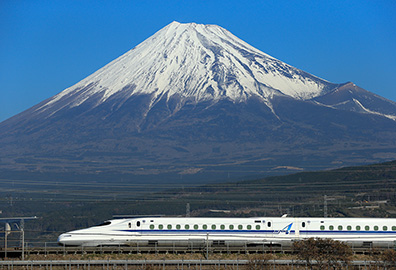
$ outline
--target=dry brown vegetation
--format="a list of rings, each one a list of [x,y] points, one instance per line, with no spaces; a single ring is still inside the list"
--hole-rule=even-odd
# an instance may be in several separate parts
[[[297,256],[299,259],[305,261],[307,265],[312,269],[322,269],[326,267],[330,267],[332,269],[342,269],[343,267],[348,265],[352,258],[352,250],[349,246],[342,242],[329,239],[319,239],[310,238],[292,243]]]

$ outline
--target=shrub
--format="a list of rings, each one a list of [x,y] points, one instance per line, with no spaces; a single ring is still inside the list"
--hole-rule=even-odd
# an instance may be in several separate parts
[[[352,254],[351,248],[342,242],[330,239],[312,238],[301,240],[293,243],[293,247],[299,259],[305,261],[307,265],[310,269],[314,269],[315,264],[319,269],[323,269],[326,266],[331,267],[334,269],[339,269],[348,264],[351,258]]]

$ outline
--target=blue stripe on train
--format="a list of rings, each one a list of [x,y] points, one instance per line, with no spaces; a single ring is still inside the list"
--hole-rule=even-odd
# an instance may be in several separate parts
[[[261,234],[278,234],[283,233],[288,234],[284,231],[270,230],[172,230],[164,229],[162,230],[118,230],[116,231],[130,232],[149,233],[153,232],[158,233],[158,232],[167,233],[191,233],[189,234],[198,233],[214,233],[218,234],[223,233],[245,233],[254,234],[252,233]],[[304,231],[300,230],[300,234],[313,234],[317,235],[324,234],[377,234],[375,235],[381,234],[385,234],[387,235],[392,234],[396,235],[396,231],[339,231],[335,230],[331,231],[327,230],[312,230]],[[295,230],[292,230],[288,233],[295,234]]]

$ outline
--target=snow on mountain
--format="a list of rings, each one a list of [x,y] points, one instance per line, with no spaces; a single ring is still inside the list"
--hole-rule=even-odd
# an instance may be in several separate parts
[[[396,158],[396,103],[376,95],[351,83],[333,84],[282,62],[256,49],[220,27],[215,25],[185,24],[173,22],[134,48],[75,85],[0,124],[0,170],[51,172],[94,173],[102,172],[123,180],[126,175],[133,181],[143,180],[149,177],[173,181],[188,172],[194,174],[198,180],[221,178],[230,171],[235,177],[268,173],[272,168],[293,168],[314,169],[379,162]]]
[[[68,101],[56,109],[79,106],[95,95],[97,105],[101,104],[115,94],[121,92],[125,99],[133,95],[144,94],[152,94],[152,105],[161,98],[168,99],[175,95],[181,98],[195,101],[218,100],[227,98],[235,102],[242,102],[253,96],[260,97],[268,106],[270,98],[274,95],[284,95],[303,100],[313,98],[320,95],[333,84],[302,71],[280,61],[256,49],[219,26],[190,23],[186,24],[173,22],[134,48],[97,71],[83,80],[50,99],[47,103],[40,107],[37,111],[44,111],[63,99]]]
[[[359,87],[353,83],[349,82],[338,86],[327,93],[321,96],[313,98],[313,101],[321,105],[328,106],[334,109],[341,110],[346,110],[361,113],[376,115],[388,118],[388,119],[396,121],[396,103],[374,94],[370,92]]]

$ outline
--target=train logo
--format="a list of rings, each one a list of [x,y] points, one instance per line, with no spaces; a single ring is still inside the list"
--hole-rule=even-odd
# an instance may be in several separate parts
[[[286,226],[280,230],[279,231],[275,231],[276,234],[285,233],[285,234],[289,234],[291,230],[291,228],[293,224],[294,223],[290,223],[290,224]]]

